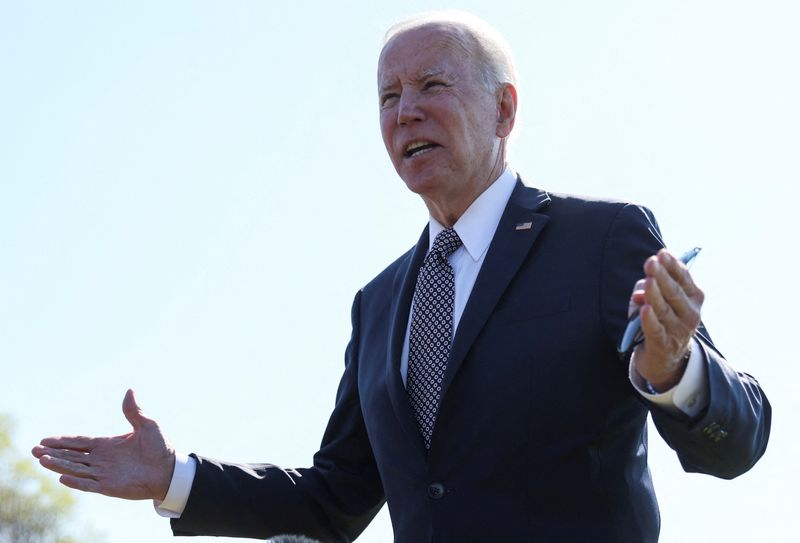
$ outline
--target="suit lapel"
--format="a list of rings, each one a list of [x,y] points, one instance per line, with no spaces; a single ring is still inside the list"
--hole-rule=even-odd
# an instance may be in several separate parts
[[[442,386],[442,399],[475,339],[493,311],[495,306],[550,217],[535,212],[549,203],[550,199],[545,192],[525,187],[519,179],[500,221],[458,327]],[[425,455],[424,443],[416,422],[400,372],[401,357],[418,271],[429,248],[429,230],[427,225],[405,264],[399,266],[392,287],[391,325],[387,347],[386,375],[390,399],[398,421],[412,442],[418,442],[420,454]]]
[[[518,180],[497,228],[457,329],[442,386],[442,400],[474,341],[492,313],[498,301],[514,276],[549,219],[547,215],[535,212],[550,203],[550,198],[545,192],[526,187]]]
[[[387,348],[387,358],[388,362],[386,366],[389,396],[397,418],[410,439],[418,441],[420,446],[420,452],[424,455],[424,443],[415,419],[400,372],[402,350],[408,323],[409,315],[419,269],[429,248],[429,227],[426,225],[414,250],[410,253],[407,265],[398,267],[392,288],[393,296],[391,311],[391,326]]]

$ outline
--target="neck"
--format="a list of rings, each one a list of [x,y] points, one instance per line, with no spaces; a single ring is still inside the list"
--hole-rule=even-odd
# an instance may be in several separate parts
[[[505,169],[506,165],[504,160],[498,157],[498,161],[488,174],[479,181],[470,184],[466,187],[462,187],[450,194],[441,194],[433,196],[421,195],[431,216],[447,228],[451,228],[481,194],[498,179]]]

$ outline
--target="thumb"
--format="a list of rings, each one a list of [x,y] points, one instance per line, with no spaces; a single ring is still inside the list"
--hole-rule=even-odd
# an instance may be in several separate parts
[[[126,419],[131,425],[135,431],[139,430],[143,424],[148,420],[139,406],[136,401],[134,392],[132,389],[128,389],[123,400],[122,409]]]
[[[628,318],[632,317],[636,311],[640,310],[640,309],[645,302],[645,295],[644,291],[646,283],[646,279],[643,278],[637,281],[635,284],[629,300],[628,311]]]

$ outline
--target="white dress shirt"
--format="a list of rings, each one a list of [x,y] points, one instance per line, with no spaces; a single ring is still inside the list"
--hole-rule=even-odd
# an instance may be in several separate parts
[[[455,333],[467,302],[501,217],[516,184],[516,175],[509,168],[477,198],[453,226],[463,244],[447,258],[454,272],[455,291],[453,333]],[[633,356],[629,366],[629,378],[635,389],[644,397],[661,408],[674,413],[682,412],[691,417],[696,415],[708,404],[707,379],[701,353],[702,348],[694,341],[691,355],[682,379],[675,387],[663,393],[651,394],[647,392],[644,380],[635,369]],[[196,470],[196,460],[180,453],[176,455],[176,462],[170,487],[164,501],[154,503],[157,512],[164,517],[180,517],[186,505]],[[405,384],[407,375],[410,326],[413,310],[412,306],[402,350],[400,370]],[[435,238],[445,227],[431,217],[429,223],[429,251]]]

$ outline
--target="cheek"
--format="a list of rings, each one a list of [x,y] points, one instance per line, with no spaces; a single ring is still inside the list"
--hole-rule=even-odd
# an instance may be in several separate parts
[[[495,119],[489,116],[485,116],[481,118],[474,118],[471,124],[467,135],[471,152],[476,153],[483,151],[487,151],[494,146],[496,138],[496,126]]]
[[[382,138],[385,146],[390,155],[392,154],[392,124],[390,120],[383,114],[381,114],[380,121],[380,129]]]

